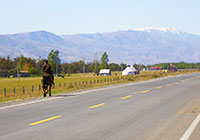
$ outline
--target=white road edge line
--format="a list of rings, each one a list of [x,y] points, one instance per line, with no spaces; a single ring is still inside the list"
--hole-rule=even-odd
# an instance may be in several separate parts
[[[63,97],[51,97],[53,98],[44,99],[33,101],[19,104],[13,105],[2,107],[0,107],[0,111],[1,110],[12,108],[21,106],[28,105],[36,103],[43,102],[56,99],[61,98]]]
[[[188,140],[190,136],[195,129],[196,127],[200,121],[200,112],[197,117],[195,119],[190,126],[185,132],[184,135],[178,140]]]

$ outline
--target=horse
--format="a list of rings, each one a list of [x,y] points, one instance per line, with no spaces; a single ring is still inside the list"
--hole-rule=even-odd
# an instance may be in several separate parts
[[[44,80],[44,82],[41,83],[45,84],[43,86],[43,94],[44,92],[43,96],[46,97],[49,92],[49,96],[51,96],[51,89],[53,81],[52,80],[51,76],[47,76],[46,75],[45,80],[43,76],[42,82]]]

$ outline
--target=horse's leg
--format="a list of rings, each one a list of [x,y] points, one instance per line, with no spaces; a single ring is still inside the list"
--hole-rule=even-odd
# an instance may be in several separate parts
[[[46,97],[46,90],[44,88],[44,92],[43,96]]]
[[[47,78],[43,77],[43,96],[46,97],[46,79]]]
[[[45,85],[44,93],[44,97],[46,97],[48,92],[48,84]]]
[[[49,96],[51,96],[51,87],[52,85],[50,83],[49,88]]]

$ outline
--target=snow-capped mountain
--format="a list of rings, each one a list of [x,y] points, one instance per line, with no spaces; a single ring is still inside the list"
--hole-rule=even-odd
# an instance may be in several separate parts
[[[188,34],[173,28],[153,28],[148,27],[144,28],[129,30],[123,30],[112,32],[89,34],[85,34],[67,35],[59,36],[49,32],[43,31],[23,33],[7,35],[0,35],[0,57],[4,57],[9,56],[13,57],[18,56],[21,54],[28,57],[32,57],[36,58],[40,56],[46,58],[48,54],[52,49],[59,50],[61,58],[63,62],[67,62],[76,61],[85,58],[86,61],[93,61],[96,52],[98,53],[99,59],[101,54],[106,51],[109,56],[110,62],[121,63],[126,63],[130,64],[135,63],[143,63],[147,64],[163,62],[176,62],[180,61],[193,62],[200,62],[200,36],[196,35]]]

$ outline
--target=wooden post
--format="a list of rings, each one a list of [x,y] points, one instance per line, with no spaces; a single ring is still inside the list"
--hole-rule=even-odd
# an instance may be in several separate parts
[[[61,87],[61,83],[59,83],[59,87]]]
[[[14,96],[16,92],[16,91],[15,87],[13,90]]]
[[[6,96],[6,88],[4,88],[4,96]]]
[[[23,94],[25,94],[25,89],[23,85],[22,90],[23,88]]]
[[[34,90],[34,84],[32,87],[32,93]]]
[[[64,87],[66,87],[66,83],[64,83]]]
[[[39,85],[39,91],[41,91],[41,85]]]

